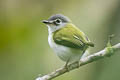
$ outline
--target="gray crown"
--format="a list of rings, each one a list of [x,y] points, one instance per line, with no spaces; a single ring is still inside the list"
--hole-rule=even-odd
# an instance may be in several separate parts
[[[50,21],[54,20],[59,19],[63,22],[65,23],[70,22],[72,21],[67,17],[61,14],[57,14],[52,16],[47,20]]]

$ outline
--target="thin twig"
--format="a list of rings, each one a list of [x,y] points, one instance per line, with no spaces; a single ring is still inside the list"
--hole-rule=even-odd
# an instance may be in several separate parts
[[[67,66],[67,70],[65,67],[62,67],[53,72],[52,72],[41,77],[39,77],[35,80],[50,80],[65,73],[68,72],[68,68],[69,70],[70,71],[76,69],[86,64],[90,63],[94,61],[96,61],[105,57],[110,56],[116,52],[116,51],[120,50],[120,43],[117,44],[111,47],[107,47],[104,49],[96,53],[90,55],[86,57],[81,59],[79,63],[77,62],[72,63]]]

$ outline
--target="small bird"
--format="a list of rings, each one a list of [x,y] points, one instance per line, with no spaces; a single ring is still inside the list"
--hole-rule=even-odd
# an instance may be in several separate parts
[[[55,52],[60,59],[66,62],[66,66],[69,63],[75,62],[80,60],[83,55],[87,50],[89,46],[94,47],[94,45],[83,32],[79,29],[73,24],[72,24],[71,20],[67,17],[61,14],[57,14],[52,16],[47,20],[43,20],[42,22],[47,25],[49,34],[48,39],[49,44],[50,46]]]

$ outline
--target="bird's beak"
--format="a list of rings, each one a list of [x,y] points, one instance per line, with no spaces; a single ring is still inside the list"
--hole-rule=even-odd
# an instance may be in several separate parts
[[[45,24],[52,24],[52,21],[45,20],[41,21]]]

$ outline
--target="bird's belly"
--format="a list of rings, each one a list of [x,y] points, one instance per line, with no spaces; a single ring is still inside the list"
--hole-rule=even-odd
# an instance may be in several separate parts
[[[74,62],[79,60],[83,52],[79,49],[70,48],[68,47],[57,44],[53,41],[52,36],[49,36],[48,40],[50,47],[54,50],[56,54],[60,59],[64,61],[68,61],[69,59],[69,62]]]

